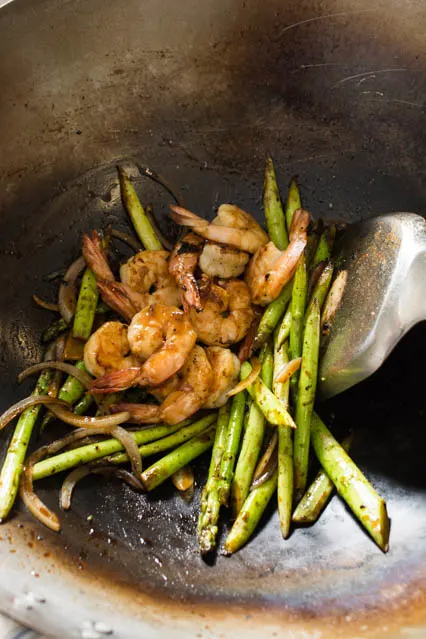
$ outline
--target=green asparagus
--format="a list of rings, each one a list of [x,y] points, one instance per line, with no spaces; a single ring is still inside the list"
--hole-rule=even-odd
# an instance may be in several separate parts
[[[34,466],[33,475],[34,480],[41,479],[75,467],[80,465],[101,459],[107,463],[117,464],[126,463],[128,459],[127,454],[119,452],[123,450],[121,443],[115,439],[109,439],[104,441],[79,447],[59,454],[39,462]],[[188,425],[188,421],[172,426],[162,424],[144,428],[132,433],[142,457],[147,457],[174,447],[180,444],[209,427],[216,419],[215,415],[210,415]]]
[[[68,325],[63,318],[59,318],[51,323],[47,329],[43,333],[41,337],[41,343],[48,343],[56,339],[60,334],[64,332],[68,329]]]
[[[141,242],[146,250],[160,250],[163,248],[161,243],[156,235],[133,186],[129,178],[122,167],[118,167],[118,172],[122,198],[124,206],[130,217],[136,232]]]
[[[294,176],[290,182],[285,212],[286,222],[288,232],[290,232],[291,224],[294,212],[302,207],[300,195],[298,187],[296,182],[296,178]]]
[[[220,471],[220,478],[218,484],[218,492],[221,505],[227,505],[233,476],[235,463],[240,444],[241,434],[243,429],[246,400],[246,395],[245,391],[241,391],[234,396],[232,400],[226,438]]]
[[[237,516],[249,492],[250,487],[258,458],[260,453],[265,430],[265,419],[263,413],[255,402],[253,402],[248,413],[247,425],[245,430],[241,449],[236,466],[231,491],[231,500],[234,516]],[[262,362],[262,370],[261,374],[263,381],[267,387],[271,388],[273,371],[273,352],[268,342],[263,348],[260,358]]]
[[[330,260],[326,265],[317,282],[311,295],[310,304],[312,303],[314,299],[317,299],[319,305],[320,311],[323,309],[324,303],[329,291],[333,276],[334,268],[334,263]],[[309,307],[306,314],[307,316],[309,312]]]
[[[333,223],[332,225],[328,226],[321,235],[313,258],[311,267],[313,268],[323,261],[327,261],[330,259],[332,250],[334,243],[336,232],[336,227]]]
[[[289,306],[284,316],[280,325],[277,330],[278,330],[278,334],[274,339],[276,342],[276,347],[280,348],[284,342],[288,339],[290,333],[292,318],[291,307]]]
[[[338,493],[345,501],[355,515],[370,534],[379,547],[386,553],[389,547],[389,540],[390,522],[387,514],[386,503],[376,492],[372,486],[327,428],[315,412],[312,418],[311,429],[312,445],[319,461],[336,488]]]
[[[212,446],[215,436],[215,425],[211,427],[191,439],[156,462],[144,471],[141,475],[141,480],[146,490],[151,491],[184,466],[203,453]]]
[[[276,491],[278,474],[276,470],[271,478],[258,487],[252,490],[245,501],[241,510],[231,529],[225,542],[224,548],[226,553],[231,554],[237,551],[249,540],[257,526],[271,498]]]
[[[293,447],[292,432],[290,428],[286,426],[278,426],[278,508],[281,532],[284,539],[289,536],[293,503]],[[274,344],[274,373],[282,368],[289,360],[287,342],[279,346],[280,330],[276,330]],[[287,409],[289,404],[289,391],[290,385],[289,381],[283,383],[274,381],[273,386],[274,393]]]
[[[198,522],[198,528],[199,548],[201,553],[205,554],[213,550],[216,545],[216,539],[218,531],[218,523],[220,508],[220,502],[218,488],[220,471],[226,438],[229,419],[229,402],[219,409],[218,415],[216,432],[207,481],[202,493],[200,503],[200,512]]]
[[[271,241],[281,250],[285,250],[288,245],[288,238],[285,218],[282,206],[273,161],[269,155],[266,160],[264,184],[263,197],[263,203],[267,226],[268,233]]]
[[[295,412],[295,419],[297,427],[294,439],[294,486],[296,503],[301,499],[306,487],[308,468],[311,417],[314,405],[317,381],[320,333],[320,311],[316,298],[310,307],[310,311],[307,318],[303,341],[303,352]]]
[[[302,355],[303,339],[303,327],[307,297],[308,283],[305,257],[303,255],[299,261],[295,276],[291,301],[291,310],[292,318],[289,336],[289,353],[290,359],[296,359]],[[291,377],[290,385],[293,401],[296,398],[299,378],[299,372],[297,372]]]
[[[95,276],[89,268],[86,268],[82,280],[75,313],[73,327],[73,337],[84,341],[88,340],[91,334],[99,296],[97,284]]]
[[[334,489],[334,485],[324,470],[321,469],[297,506],[292,517],[293,522],[301,524],[311,524],[316,521],[325,507]],[[343,449],[348,452],[353,439],[352,435],[348,435],[341,443]]]
[[[8,515],[15,501],[23,468],[23,464],[33,430],[35,426],[41,409],[41,405],[35,405],[25,410],[20,416],[16,425],[12,438],[8,447],[0,475],[0,522],[4,521]],[[44,370],[39,377],[33,395],[46,395],[49,386],[54,374],[52,370]]]
[[[295,424],[291,416],[282,403],[267,387],[262,380],[258,377],[251,386],[246,389],[252,399],[255,401],[269,423],[276,426],[283,425],[295,428]],[[252,367],[250,363],[246,361],[242,364],[240,374],[241,379],[245,379],[250,374]]]
[[[274,301],[269,304],[264,312],[259,324],[258,330],[254,342],[254,350],[259,349],[265,343],[280,321],[286,309],[292,295],[293,283],[290,282],[284,286],[279,296]]]

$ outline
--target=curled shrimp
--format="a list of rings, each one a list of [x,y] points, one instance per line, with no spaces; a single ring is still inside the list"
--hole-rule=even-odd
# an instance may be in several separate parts
[[[199,310],[201,309],[201,303],[197,283],[194,274],[204,242],[202,238],[192,233],[187,233],[183,240],[179,241],[174,248],[172,252],[169,264],[169,271],[182,291],[183,303],[186,310],[191,306]]]
[[[171,206],[171,216],[174,221],[181,225],[192,228],[194,232],[211,241],[225,244],[249,253],[255,253],[258,248],[264,245],[268,242],[268,236],[251,215],[234,205],[228,204],[223,204],[219,207],[217,216],[211,223],[203,219],[191,212],[181,207],[175,206]]]
[[[264,306],[276,299],[285,284],[293,277],[299,260],[305,248],[307,241],[307,230],[310,220],[310,213],[300,209],[294,214],[290,230],[290,243],[284,251],[280,251],[272,241],[259,248],[251,259],[246,274],[246,280],[251,291],[253,303]]]
[[[176,375],[173,389],[159,406],[140,404],[118,404],[114,406],[114,411],[123,411],[123,406],[127,406],[131,416],[129,421],[137,423],[151,423],[164,422],[171,425],[179,423],[197,412],[205,403],[209,395],[213,382],[214,375],[208,358],[203,348],[196,344],[191,351],[184,366]]]
[[[138,360],[131,354],[129,341],[127,335],[127,327],[120,322],[114,321],[104,323],[97,331],[95,331],[86,343],[84,347],[84,362],[87,369],[93,376],[98,377],[114,371],[130,368],[139,365]]]
[[[240,362],[237,356],[229,349],[216,346],[210,346],[205,349],[208,358],[213,372],[213,381],[207,401],[203,405],[204,408],[218,408],[224,405],[228,398],[227,394],[237,383],[240,370]]]
[[[207,242],[204,247],[199,258],[199,266],[202,272],[210,277],[218,277],[224,279],[235,278],[243,273],[250,257],[249,253],[242,251],[226,245]]]
[[[127,331],[127,336],[131,352],[143,364],[122,370],[114,371],[93,381],[91,388],[92,392],[103,393],[116,392],[136,385],[145,386],[156,386],[161,384],[172,376],[183,366],[196,341],[196,334],[187,315],[181,310],[176,307],[159,304],[154,304],[145,308],[134,316]]]
[[[249,289],[245,282],[236,279],[226,280],[220,280],[216,283],[206,278],[200,282],[200,293],[202,305],[202,309],[199,313],[191,307],[189,314],[193,326],[200,342],[209,345],[228,346],[237,342],[244,338],[250,327],[253,315]]]
[[[94,230],[91,236],[84,234],[83,239],[83,254],[87,264],[95,274],[99,290],[104,302],[129,322],[135,314],[149,304],[157,302],[173,305],[180,305],[180,297],[179,290],[168,271],[168,260],[170,254],[166,251],[142,251],[131,257],[120,269],[121,282],[116,281],[109,265],[98,233]]]

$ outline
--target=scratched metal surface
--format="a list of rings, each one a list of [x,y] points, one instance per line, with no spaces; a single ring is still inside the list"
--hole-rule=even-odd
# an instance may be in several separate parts
[[[15,386],[14,373],[39,357],[38,337],[47,318],[29,302],[32,291],[49,294],[42,276],[68,262],[77,254],[81,231],[110,221],[122,226],[114,172],[116,159],[133,157],[160,170],[182,189],[190,207],[209,217],[218,202],[233,200],[260,215],[260,189],[265,151],[273,152],[282,184],[298,172],[304,200],[314,214],[347,221],[388,210],[426,211],[424,171],[425,15],[421,3],[316,2],[312,3],[205,2],[201,11],[196,1],[154,3],[132,0],[125,5],[97,0],[82,2],[40,0],[36,6],[23,0],[0,11],[0,124],[2,133],[0,235],[0,410],[27,392]],[[353,455],[387,498],[392,520],[391,552],[385,557],[372,544],[336,498],[315,528],[296,531],[285,545],[280,539],[275,515],[271,511],[253,542],[233,558],[218,557],[212,566],[201,561],[194,546],[197,497],[188,507],[167,488],[147,500],[121,486],[94,481],[80,485],[71,513],[60,513],[64,529],[59,536],[39,528],[20,510],[0,531],[0,608],[53,636],[102,636],[112,630],[117,637],[275,636],[296,638],[399,637],[425,632],[425,486],[422,468],[425,437],[420,364],[424,357],[424,326],[419,326],[408,336],[376,377],[323,409],[325,416],[334,415],[334,427],[357,426],[359,433]],[[167,198],[152,182],[140,181],[146,202],[152,201],[166,231]],[[40,484],[40,495],[56,508],[58,481]]]

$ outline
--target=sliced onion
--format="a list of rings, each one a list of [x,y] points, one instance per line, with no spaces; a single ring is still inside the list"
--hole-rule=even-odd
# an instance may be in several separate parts
[[[110,235],[115,238],[118,239],[127,244],[137,252],[143,251],[143,247],[137,239],[128,234],[113,228],[110,228]]]
[[[278,463],[277,447],[278,437],[272,437],[267,449],[259,464],[250,487],[250,491],[260,486],[268,480],[274,473],[277,467]],[[263,461],[262,467],[261,469],[260,466]],[[266,462],[263,462],[264,457]]]
[[[47,302],[36,295],[34,294],[32,297],[34,302],[43,309],[54,312],[59,312],[59,305],[56,303]]]
[[[44,456],[44,447],[31,455],[26,462],[21,478],[19,490],[20,497],[30,512],[42,523],[52,530],[58,532],[61,526],[57,515],[46,506],[38,497],[34,492],[32,474],[34,464]]]
[[[121,443],[129,458],[131,464],[133,475],[137,478],[139,478],[142,472],[142,462],[141,455],[136,442],[133,436],[123,428],[118,426],[111,431],[111,435]]]
[[[72,470],[66,477],[62,485],[60,493],[60,505],[63,510],[69,510],[71,505],[71,501],[72,493],[76,483],[94,471],[88,466],[81,466]]]
[[[227,393],[227,396],[230,397],[236,394],[252,385],[259,375],[261,371],[261,363],[257,357],[251,358],[252,370],[248,376],[243,380],[239,382],[236,386]]]
[[[96,466],[86,465],[77,468],[70,472],[66,477],[62,485],[60,495],[60,505],[63,510],[69,510],[71,504],[72,494],[77,482],[90,474],[96,474],[106,476],[114,476],[128,484],[131,488],[140,492],[145,492],[142,482],[129,472],[123,469],[118,469],[112,465]]]
[[[185,200],[182,194],[169,183],[164,177],[148,167],[143,167],[137,164],[137,168],[141,174],[146,176],[158,183],[165,188],[180,206],[185,207]]]
[[[269,463],[271,457],[278,443],[278,432],[275,428],[274,431],[265,451],[257,464],[255,472],[253,476],[253,481],[258,480],[265,472]]]
[[[14,418],[25,410],[33,406],[41,404],[50,405],[56,404],[57,406],[70,407],[69,403],[47,395],[40,395],[38,396],[30,396],[16,403],[7,409],[0,417],[0,431],[8,425]]]
[[[72,331],[69,331],[65,346],[65,350],[64,359],[76,361],[84,359],[84,352],[85,342],[79,339],[73,337]]]
[[[51,406],[50,409],[55,416],[62,421],[78,428],[87,428],[95,430],[109,428],[114,428],[126,421],[130,418],[130,413],[125,411],[110,415],[100,417],[95,417],[81,416],[74,414],[71,410],[57,406]],[[66,407],[70,405],[65,403]]]
[[[76,288],[76,280],[85,267],[86,263],[84,257],[80,256],[77,260],[74,261],[68,269],[63,279],[59,289],[58,300],[58,306],[60,314],[66,323],[69,324],[74,316],[76,308],[77,297]]]
[[[145,213],[149,220],[154,231],[164,248],[170,251],[173,249],[173,243],[164,236],[159,227],[157,223],[154,215],[153,210],[151,205],[147,205],[145,209]]]
[[[92,382],[91,378],[88,374],[71,364],[59,361],[49,361],[33,365],[21,372],[18,377],[18,382],[20,383],[29,376],[46,369],[50,368],[64,372],[76,378],[87,391],[89,389]]]
[[[326,336],[329,332],[342,299],[345,290],[348,274],[347,270],[342,270],[336,277],[330,288],[329,292],[325,301],[321,319],[321,327],[322,335]]]
[[[302,357],[300,357],[292,360],[286,364],[278,371],[274,377],[275,382],[283,383],[287,382],[290,378],[296,371],[300,369],[302,361]]]

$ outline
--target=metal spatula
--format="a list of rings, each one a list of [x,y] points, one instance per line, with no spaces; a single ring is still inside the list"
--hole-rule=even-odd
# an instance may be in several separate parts
[[[362,221],[348,228],[336,248],[336,264],[339,269],[347,269],[347,279],[342,298],[330,330],[321,362],[318,381],[320,394],[324,399],[336,395],[368,377],[378,369],[400,339],[413,325],[426,317],[426,224],[424,219],[418,215],[410,213],[393,213]]]

